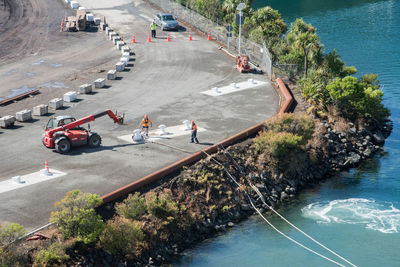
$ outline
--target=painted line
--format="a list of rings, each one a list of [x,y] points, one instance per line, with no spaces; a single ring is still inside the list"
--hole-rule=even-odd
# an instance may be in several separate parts
[[[251,89],[267,84],[267,82],[249,79],[249,81],[239,82],[241,83],[236,83],[236,87],[235,88],[233,84],[219,88],[214,87],[213,89],[201,92],[203,94],[211,96],[218,96],[233,93],[240,91]]]
[[[12,178],[4,181],[0,182],[0,193],[4,193],[10,191],[18,189],[35,184],[54,179],[55,179],[68,174],[57,170],[51,169],[50,168],[50,172],[54,175],[49,176],[45,175],[43,170],[33,173],[25,175],[21,175],[20,178],[21,183],[17,183],[15,177]]]
[[[162,132],[160,129],[154,130],[149,131],[149,136],[148,140],[150,141],[165,140],[185,135],[189,135],[191,134],[191,130],[186,130],[184,125],[178,125],[176,126],[166,127],[164,131],[168,134],[162,134]],[[133,143],[132,138],[133,133],[128,135],[118,136],[119,139],[125,141],[129,143]],[[198,127],[198,132],[205,132],[206,130],[207,129]]]

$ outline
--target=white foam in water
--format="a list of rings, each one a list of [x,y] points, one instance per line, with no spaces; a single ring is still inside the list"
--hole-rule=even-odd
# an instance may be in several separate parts
[[[380,202],[378,203],[374,200],[358,198],[349,198],[351,199],[335,200],[331,201],[328,203],[323,203],[317,202],[308,205],[302,209],[302,216],[313,219],[320,223],[332,223],[355,224],[365,225],[366,228],[382,232],[383,233],[398,233],[400,229],[400,210],[394,207],[393,203],[387,202]]]

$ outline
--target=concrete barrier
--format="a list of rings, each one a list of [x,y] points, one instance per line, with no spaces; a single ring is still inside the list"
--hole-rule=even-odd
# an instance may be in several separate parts
[[[130,47],[129,47],[125,45],[125,47],[124,45],[121,49],[121,53],[130,53]]]
[[[115,31],[111,28],[109,27],[105,27],[107,28],[105,30],[107,35],[109,36],[110,33]]]
[[[124,57],[121,57],[120,60],[120,62],[124,64],[125,67],[128,65],[129,59]]]
[[[195,162],[205,157],[206,157],[206,153],[211,154],[217,152],[220,146],[226,147],[258,133],[258,132],[264,128],[265,120],[245,130],[222,141],[201,151],[195,153],[188,157],[178,161],[151,174],[141,178],[134,182],[118,189],[106,195],[102,196],[103,203],[107,203],[113,201],[138,189],[146,185],[156,181],[164,177],[177,171],[181,170],[182,167]],[[279,89],[281,90],[283,95],[287,96],[284,101],[284,103],[277,114],[281,114],[290,110],[290,106],[288,102],[294,103],[290,93],[280,78],[278,78],[277,81]],[[287,95],[289,93],[290,97]]]
[[[118,35],[118,34],[114,32],[110,32],[109,35],[109,39],[112,40],[113,38],[114,37]]]
[[[90,84],[84,84],[80,86],[79,89],[79,93],[82,94],[87,94],[92,92],[92,85]]]
[[[121,41],[118,41],[116,44],[118,50],[121,50],[124,45],[125,47],[125,42]]]
[[[7,115],[8,116],[4,116],[0,118],[0,127],[3,128],[8,128],[13,126],[16,120],[17,119],[13,116]]]
[[[32,119],[32,114],[31,110],[21,110],[23,111],[16,112],[16,120],[21,122],[28,121]]]
[[[63,99],[61,98],[55,98],[49,101],[49,108],[56,110],[62,107],[63,107]]]
[[[117,70],[111,70],[109,71],[108,71],[107,75],[107,79],[110,80],[115,80],[117,76],[116,71]]]
[[[118,72],[122,72],[125,68],[125,64],[121,62],[118,62],[116,65],[116,71]]]
[[[130,57],[130,53],[128,52],[124,52],[123,54],[122,52],[122,57],[129,59],[128,60],[129,62]]]
[[[73,9],[78,9],[79,7],[79,5],[77,1],[71,1],[70,3],[70,7]]]
[[[77,98],[77,93],[75,91],[71,91],[66,93],[63,95],[63,101],[68,102],[72,102],[76,100]]]
[[[33,107],[33,115],[36,116],[42,116],[48,113],[48,105],[40,104],[42,105],[40,105]]]
[[[116,35],[117,36],[113,36],[112,39],[113,43],[116,45],[118,41],[122,40],[121,39],[120,36]]]
[[[99,78],[94,81],[95,88],[101,88],[105,87],[105,79],[103,78]]]

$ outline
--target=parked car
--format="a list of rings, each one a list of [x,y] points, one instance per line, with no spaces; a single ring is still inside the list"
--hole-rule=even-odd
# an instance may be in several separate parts
[[[179,24],[178,23],[172,15],[168,13],[159,13],[155,16],[154,20],[157,26],[158,26],[162,29],[160,30],[176,30],[179,28]]]

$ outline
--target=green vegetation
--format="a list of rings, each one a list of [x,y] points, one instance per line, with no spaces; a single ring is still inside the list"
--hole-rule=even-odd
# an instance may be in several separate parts
[[[12,242],[13,241],[23,236],[26,232],[23,226],[17,223],[3,223],[5,224],[0,224],[0,247],[2,247],[6,246]]]
[[[51,213],[50,221],[55,223],[65,239],[76,237],[74,238],[85,243],[95,242],[103,230],[104,224],[101,217],[96,213],[95,208],[101,205],[102,201],[99,195],[96,194],[84,193],[79,190],[74,190],[67,193],[64,199],[55,203],[56,211]]]
[[[121,216],[125,217],[125,218],[134,220],[138,218],[140,216],[146,213],[147,211],[146,201],[145,198],[141,197],[140,196],[139,192],[134,193],[136,194],[131,194],[121,203],[116,204],[115,208],[118,215]]]
[[[60,243],[56,242],[51,244],[49,248],[41,250],[37,253],[34,259],[34,266],[56,266],[60,265],[63,261],[69,260],[69,256],[65,253],[65,251],[63,247]]]
[[[117,216],[112,220],[108,221],[105,226],[105,228],[100,238],[100,243],[103,248],[110,253],[116,255],[125,256],[129,256],[137,253],[140,242],[144,240],[145,236],[143,232],[141,222],[131,220],[123,217]]]

